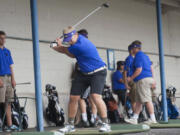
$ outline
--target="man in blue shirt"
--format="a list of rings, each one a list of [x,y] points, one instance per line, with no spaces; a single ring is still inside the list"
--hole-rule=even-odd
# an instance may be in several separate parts
[[[129,119],[125,119],[126,122],[133,124],[137,124],[137,121],[140,113],[142,109],[142,104],[145,104],[150,115],[150,119],[144,123],[149,124],[157,123],[156,120],[154,113],[154,107],[152,101],[151,87],[155,87],[155,82],[153,78],[152,66],[150,59],[146,54],[141,51],[141,43],[140,41],[136,41],[132,43],[133,53],[134,51],[135,56],[133,64],[134,71],[132,76],[128,78],[128,80],[129,82],[133,80],[135,81],[137,89],[136,98],[136,108],[133,117]]]
[[[13,98],[13,93],[14,95],[13,89],[16,85],[15,78],[14,79],[13,65],[13,61],[11,56],[11,52],[4,46],[6,38],[6,35],[4,31],[0,31],[0,102],[2,107],[5,102],[6,104],[6,115],[8,128],[7,129],[8,131],[12,130],[16,130],[18,128],[13,125],[12,126],[11,110],[11,106],[10,102],[11,102],[10,98]]]
[[[129,91],[126,92],[130,94],[129,95],[131,102],[132,106],[132,110],[135,111],[136,102],[135,102],[136,86],[134,82],[134,81],[129,82],[127,81],[127,77],[129,77],[133,75],[133,66],[134,56],[133,51],[131,43],[128,47],[129,55],[126,59],[125,62],[124,72],[123,75],[126,87]]]
[[[79,71],[76,75],[75,79],[73,80],[70,94],[70,98],[68,112],[69,112],[68,117],[68,124],[63,128],[59,131],[65,133],[69,132],[73,132],[75,131],[74,124],[74,120],[77,110],[78,106],[78,102],[80,98],[80,95],[90,86],[91,90],[90,92],[91,96],[99,111],[100,116],[103,123],[99,130],[101,132],[107,132],[111,131],[111,128],[108,123],[107,114],[107,109],[101,95],[104,88],[104,86],[106,78],[107,71],[106,69],[106,65],[102,60],[99,55],[97,50],[93,43],[90,42],[87,38],[83,36],[78,34],[75,29],[69,26],[68,28],[64,29],[63,34],[64,37],[63,42],[61,38],[56,39],[56,41],[58,45],[57,47],[53,47],[53,49],[59,52],[67,55],[72,58],[76,58],[79,67]],[[68,47],[63,47],[62,42],[71,45]]]
[[[112,78],[112,85],[113,91],[118,97],[119,103],[121,102],[124,107],[125,103],[126,89],[126,87],[124,83],[123,77],[124,65],[124,61],[118,61],[117,64],[117,70],[113,73]]]

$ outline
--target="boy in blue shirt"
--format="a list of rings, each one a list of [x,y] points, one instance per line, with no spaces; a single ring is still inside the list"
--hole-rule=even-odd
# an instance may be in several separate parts
[[[125,103],[126,89],[126,87],[124,83],[123,77],[124,65],[124,61],[118,61],[117,64],[117,70],[113,73],[112,78],[112,85],[113,91],[118,97],[119,102],[121,102],[124,107]]]
[[[77,112],[78,104],[79,98],[80,100],[80,95],[89,87],[91,88],[90,93],[91,96],[95,104],[98,109],[101,119],[103,123],[101,127],[99,129],[100,132],[107,132],[111,131],[111,127],[108,123],[107,114],[107,109],[105,104],[103,100],[102,99],[102,91],[103,91],[107,73],[106,66],[106,65],[100,57],[96,48],[93,43],[90,42],[87,38],[83,36],[78,34],[75,29],[69,26],[69,27],[63,30],[63,34],[64,38],[62,42],[62,39],[60,38],[56,39],[56,41],[58,45],[57,47],[53,47],[53,49],[68,56],[72,58],[76,58],[79,68],[79,70],[75,77],[74,81],[73,79],[70,95],[70,98],[68,110],[68,125],[61,129],[59,131],[63,133],[72,132],[76,131],[75,130],[74,125],[74,119]],[[64,47],[61,42],[71,45],[68,47]]]
[[[81,118],[82,118],[80,122],[79,122],[77,126],[80,127],[87,127],[92,126],[92,127],[96,126],[97,110],[96,106],[91,97],[90,95],[89,97],[90,93],[90,87],[89,87],[84,91],[85,92],[81,94],[81,99],[80,97],[79,105],[81,112]],[[86,103],[85,99],[86,101],[88,98],[89,105],[90,103],[91,111],[90,109],[91,115],[90,124],[88,120],[87,110],[86,112],[87,106],[86,108]],[[78,31],[78,34],[82,35],[87,38],[88,38],[88,31],[86,29],[82,29]],[[78,67],[78,65],[76,62],[76,67]],[[76,73],[78,69],[79,68],[77,68]]]
[[[132,48],[132,47],[131,43],[128,47],[129,55],[126,59],[125,62],[125,66],[123,75],[126,87],[130,92],[129,91],[129,95],[131,102],[132,106],[132,110],[135,111],[136,102],[135,102],[136,86],[134,82],[134,81],[129,82],[128,83],[127,78],[133,75],[133,66],[134,56]]]
[[[5,103],[6,105],[5,110],[6,108],[6,114],[7,124],[8,128],[6,130],[8,131],[17,130],[17,127],[13,125],[12,126],[11,109],[11,102],[10,98],[13,98],[14,94],[13,89],[16,85],[15,78],[14,79],[13,64],[13,58],[12,60],[10,49],[9,51],[6,47],[5,49],[6,35],[4,31],[0,31],[0,103],[1,105]]]
[[[133,80],[135,81],[137,89],[136,94],[136,108],[133,117],[132,117],[129,119],[125,119],[126,122],[133,124],[137,124],[138,122],[137,123],[140,111],[141,113],[142,108],[142,104],[145,104],[150,115],[150,119],[144,123],[149,124],[157,123],[154,113],[154,107],[152,101],[152,99],[151,88],[155,87],[155,82],[153,78],[152,66],[151,66],[152,64],[149,57],[144,53],[141,50],[141,43],[140,41],[136,41],[132,43],[133,53],[134,51],[135,56],[133,64],[134,71],[132,76],[127,78],[129,82]]]

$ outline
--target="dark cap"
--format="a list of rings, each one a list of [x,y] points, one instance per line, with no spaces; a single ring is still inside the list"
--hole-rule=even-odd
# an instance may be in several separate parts
[[[125,62],[123,61],[118,61],[117,63],[117,67],[118,66],[124,65]]]
[[[78,31],[78,34],[80,34],[87,38],[88,38],[88,33],[86,29],[82,29]]]
[[[132,49],[132,45],[131,43],[128,47],[128,48],[129,53]]]

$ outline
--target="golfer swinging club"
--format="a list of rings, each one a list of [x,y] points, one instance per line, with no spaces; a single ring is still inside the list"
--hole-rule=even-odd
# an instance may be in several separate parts
[[[91,91],[90,93],[93,100],[96,105],[102,121],[103,123],[101,127],[99,129],[100,132],[107,132],[111,131],[111,127],[108,123],[107,114],[107,109],[101,95],[103,90],[107,74],[106,65],[100,57],[96,48],[94,44],[89,41],[88,39],[81,35],[79,35],[73,27],[69,26],[69,27],[64,29],[63,32],[64,39],[57,38],[56,41],[58,46],[52,48],[55,50],[68,56],[72,58],[76,58],[78,64],[80,69],[77,74],[74,80],[73,79],[70,95],[70,99],[68,107],[68,124],[63,128],[58,131],[63,132],[61,133],[74,132],[75,130],[74,123],[74,119],[77,112],[78,104],[78,100],[80,99],[80,95],[90,86],[91,87]],[[62,42],[67,42],[70,46],[71,47],[66,47],[62,46]]]

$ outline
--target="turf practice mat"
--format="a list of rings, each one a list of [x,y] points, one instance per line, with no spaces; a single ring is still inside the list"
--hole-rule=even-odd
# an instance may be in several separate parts
[[[111,127],[112,131],[107,133],[102,133],[98,132],[98,129],[92,128],[91,129],[87,128],[81,128],[77,129],[77,131],[72,133],[68,133],[64,135],[117,135],[121,134],[130,133],[145,132],[150,130],[150,127],[146,125],[142,124],[137,125],[123,124],[115,124],[110,126],[113,126]],[[12,133],[12,135],[61,135],[63,134],[59,134],[61,133],[56,131],[58,130],[52,130],[49,132],[20,132]]]
[[[149,127],[154,128],[180,128],[180,119],[176,119],[172,120],[173,119],[170,120],[166,123],[162,121],[161,123],[161,121],[157,124],[153,124]]]
[[[180,119],[176,119],[178,120],[170,120],[166,123],[162,121],[157,124],[154,124],[150,126],[149,128],[149,126],[142,124],[137,125],[125,124],[112,124],[111,127],[112,131],[108,133],[102,133],[98,132],[98,129],[92,128],[78,128],[76,132],[65,134],[68,135],[117,135],[121,134],[132,133],[145,132],[150,130],[150,127],[152,128],[180,128]],[[37,132],[33,130],[32,132],[32,130],[29,132],[15,132],[11,134],[14,135],[64,135],[59,132],[58,132],[57,128],[52,128],[54,129],[46,129],[46,131],[44,132]]]
[[[10,135],[57,135],[55,133],[51,132],[15,132]]]
[[[97,131],[99,130],[95,129],[90,130],[86,129],[82,130],[80,129],[75,132],[66,134],[67,135],[118,135],[124,133],[122,134],[127,133],[131,133],[144,132],[149,130],[150,128],[149,126],[145,125],[141,124],[143,125],[138,125],[122,124],[114,124],[116,125],[111,125],[112,127],[111,126],[112,131],[107,133],[101,133]]]

